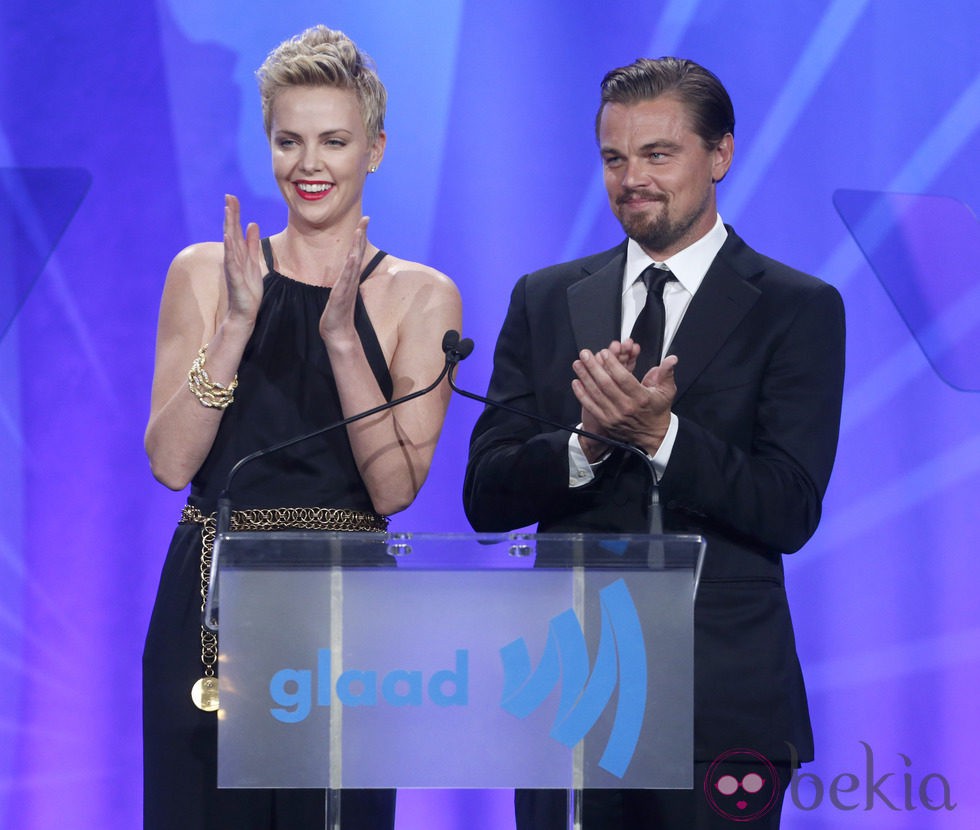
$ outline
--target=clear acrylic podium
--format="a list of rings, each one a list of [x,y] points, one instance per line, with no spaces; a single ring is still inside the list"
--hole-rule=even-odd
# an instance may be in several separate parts
[[[333,793],[349,788],[691,788],[693,764],[693,604],[705,545],[697,536],[586,535],[392,534],[301,532],[237,532],[217,537],[206,622],[219,630],[219,787],[322,788]],[[336,826],[338,798],[328,799],[327,827]]]

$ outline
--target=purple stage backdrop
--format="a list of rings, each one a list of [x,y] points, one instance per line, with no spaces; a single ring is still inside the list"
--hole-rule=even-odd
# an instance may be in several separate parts
[[[787,828],[973,828],[980,825],[980,786],[971,770],[980,723],[980,604],[977,600],[980,485],[980,223],[980,7],[970,0],[674,0],[622,3],[551,0],[522,2],[312,2],[4,0],[0,8],[0,668],[0,826],[20,830],[135,828],[141,817],[140,654],[160,567],[183,497],[153,482],[143,452],[157,307],[168,262],[183,245],[220,236],[223,193],[234,192],[265,233],[279,231],[285,217],[270,172],[253,72],[273,44],[317,21],[346,31],[374,56],[390,93],[387,156],[365,195],[373,242],[401,256],[428,262],[453,277],[463,293],[466,333],[478,345],[459,376],[464,387],[485,391],[494,343],[514,280],[531,269],[613,245],[621,236],[605,202],[592,132],[598,84],[605,71],[641,56],[690,56],[716,71],[730,89],[738,118],[734,168],[720,188],[720,213],[753,247],[837,285],[848,311],[848,364],[841,447],[821,526],[813,541],[788,561],[788,579],[817,738],[817,758],[794,782],[784,813]],[[460,496],[465,449],[478,406],[456,399],[428,482],[416,504],[393,522],[399,530],[466,531]],[[415,792],[399,794],[398,830],[501,830],[513,826],[509,792]]]

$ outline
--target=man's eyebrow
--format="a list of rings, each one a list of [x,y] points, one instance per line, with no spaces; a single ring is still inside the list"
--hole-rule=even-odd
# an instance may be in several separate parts
[[[639,149],[639,152],[644,153],[653,151],[670,150],[675,150],[680,149],[681,145],[677,142],[667,139],[658,139],[642,145]],[[622,155],[624,152],[611,145],[604,145],[600,147],[601,154],[617,154]]]
[[[659,139],[643,145],[640,150],[645,152],[660,150],[675,150],[681,147],[680,143],[667,139]]]

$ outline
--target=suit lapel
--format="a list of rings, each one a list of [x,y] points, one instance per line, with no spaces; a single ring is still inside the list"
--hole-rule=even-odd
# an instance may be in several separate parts
[[[760,291],[750,280],[764,269],[762,259],[729,228],[729,237],[706,274],[668,350],[679,357],[676,379],[678,399],[710,362],[758,299]],[[625,243],[614,251],[610,259],[597,270],[582,277],[567,288],[567,300],[576,349],[601,350],[613,340],[619,339],[622,309],[621,290],[626,248]]]
[[[594,352],[607,347],[611,341],[620,337],[622,276],[625,263],[625,244],[616,250],[611,259],[597,270],[570,285],[567,290],[567,302],[577,351],[588,349]]]
[[[729,238],[716,257],[696,293],[668,350],[679,358],[676,374],[677,394],[675,399],[680,398],[713,358],[758,299],[760,292],[758,288],[746,280],[762,270],[762,264],[754,253],[729,228]]]

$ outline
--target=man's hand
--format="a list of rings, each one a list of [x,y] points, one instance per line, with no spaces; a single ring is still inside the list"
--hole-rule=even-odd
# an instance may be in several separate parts
[[[572,381],[572,390],[582,407],[582,423],[586,430],[635,445],[651,455],[659,448],[670,424],[670,410],[676,391],[674,368],[677,362],[676,356],[667,356],[660,365],[652,368],[640,382],[630,373],[636,358],[633,348],[623,351],[622,344],[614,343],[596,354],[584,349],[572,366],[577,378]],[[582,448],[590,462],[602,455],[606,448],[587,439],[581,439]]]
[[[612,341],[607,350],[631,374],[634,370],[641,347],[632,340],[628,338],[623,341]],[[593,464],[609,451],[608,446],[583,436],[579,436],[579,443],[589,463]],[[597,434],[606,434],[601,426],[592,413],[583,407],[581,413],[581,422],[583,430]]]

